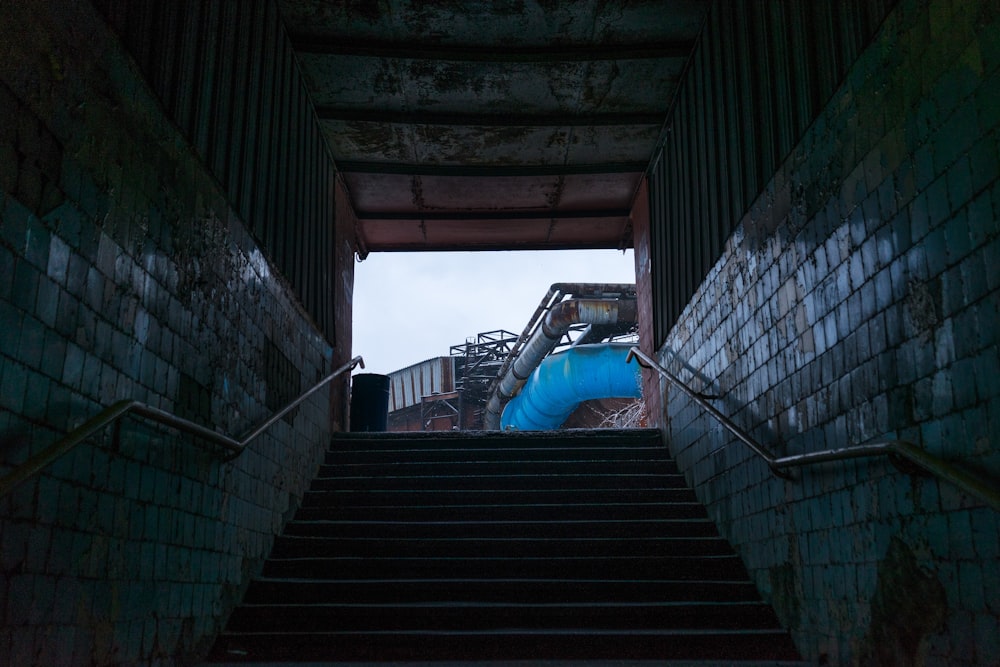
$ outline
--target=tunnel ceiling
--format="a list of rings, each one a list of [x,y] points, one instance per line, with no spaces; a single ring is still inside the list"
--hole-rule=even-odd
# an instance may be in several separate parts
[[[670,101],[707,10],[704,0],[449,0],[279,0],[281,12],[323,128],[359,220],[358,236],[362,252],[405,250],[619,248],[632,245],[627,212],[659,138]]]

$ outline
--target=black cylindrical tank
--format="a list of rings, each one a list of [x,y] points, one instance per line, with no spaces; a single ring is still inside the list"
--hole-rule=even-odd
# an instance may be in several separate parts
[[[386,431],[388,418],[388,406],[390,379],[388,375],[374,374],[357,374],[352,377],[351,401],[350,406],[350,428],[351,432],[376,431]]]

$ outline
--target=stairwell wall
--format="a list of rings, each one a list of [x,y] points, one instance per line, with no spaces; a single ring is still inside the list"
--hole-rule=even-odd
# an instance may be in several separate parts
[[[348,219],[338,221],[337,253],[346,260],[336,274],[337,332],[321,331],[229,201],[231,197],[181,133],[101,15],[89,3],[66,0],[27,0],[0,4],[0,160],[0,472],[4,472],[118,399],[134,398],[238,437],[350,356],[350,290],[353,279]],[[337,391],[317,394],[230,463],[187,438],[133,419],[81,446],[0,501],[0,663],[15,665],[100,664],[189,664],[205,652],[320,463],[331,430],[330,401],[343,413]],[[332,177],[319,194],[333,211],[335,186]]]
[[[896,437],[996,478],[1000,473],[1000,170],[1000,13],[995,2],[972,0],[900,1],[738,224],[679,317],[657,342],[658,359],[700,391],[721,396],[716,405],[779,455],[807,452]],[[819,664],[993,665],[1000,648],[1000,515],[947,483],[899,471],[884,459],[850,461],[804,469],[791,482],[772,477],[766,465],[681,395],[661,385],[664,401],[661,423],[677,461],[725,535],[740,552],[759,588],[785,621],[806,658]],[[637,244],[648,248],[652,266],[664,261],[667,220],[657,217],[655,204],[648,228],[637,225]],[[666,287],[653,280],[652,309],[663,308]],[[709,84],[722,70],[693,73]],[[651,201],[671,196],[652,183]]]

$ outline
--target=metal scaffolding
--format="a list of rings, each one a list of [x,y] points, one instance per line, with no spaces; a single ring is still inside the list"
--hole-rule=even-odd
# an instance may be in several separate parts
[[[484,392],[495,378],[518,338],[517,334],[504,330],[496,330],[478,334],[474,337],[467,338],[464,344],[450,346],[450,356],[456,357],[456,389],[472,395],[480,391]]]
[[[455,359],[455,389],[460,393],[462,405],[472,407],[471,414],[467,420],[464,410],[459,428],[466,430],[474,430],[482,427],[482,414],[489,388],[518,338],[517,334],[503,329],[479,333],[475,336],[467,338],[464,343],[451,346],[449,354]]]

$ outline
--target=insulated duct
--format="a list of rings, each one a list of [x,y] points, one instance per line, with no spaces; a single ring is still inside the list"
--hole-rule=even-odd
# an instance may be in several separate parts
[[[495,430],[500,427],[500,417],[503,401],[512,397],[544,358],[556,345],[573,324],[602,324],[635,323],[637,313],[635,299],[573,299],[556,303],[549,311],[541,324],[524,346],[517,357],[497,384],[488,400],[484,417],[484,429]]]
[[[641,373],[639,364],[628,364],[626,360],[632,344],[593,344],[577,346],[545,358],[531,375],[520,393],[507,404],[501,418],[501,429],[530,430],[547,430],[559,428],[582,401],[601,398],[637,398],[641,396]]]

